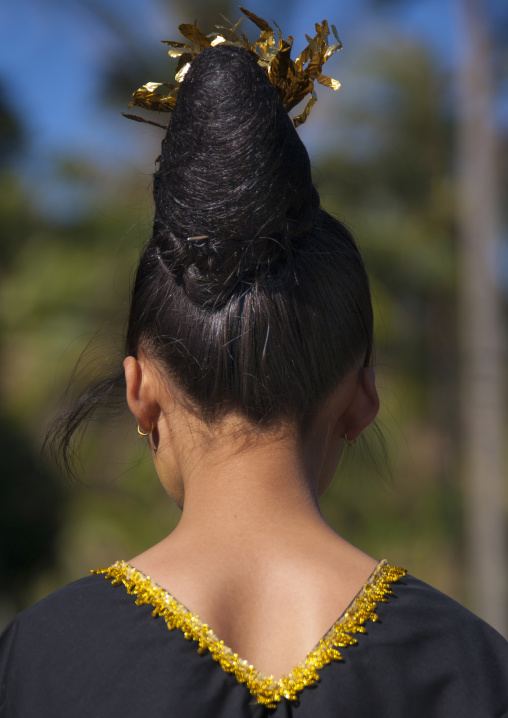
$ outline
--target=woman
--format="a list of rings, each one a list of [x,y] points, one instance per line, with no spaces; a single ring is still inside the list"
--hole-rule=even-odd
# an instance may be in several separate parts
[[[446,597],[400,570],[367,556],[334,533],[322,519],[318,501],[331,480],[345,444],[352,445],[377,414],[378,398],[370,362],[373,324],[368,279],[354,239],[340,223],[322,210],[311,180],[309,158],[272,84],[249,52],[224,43],[204,50],[194,59],[181,85],[154,179],[155,214],[152,237],[142,253],[133,290],[123,374],[99,385],[68,414],[63,444],[104,395],[124,381],[128,405],[142,434],[148,436],[154,464],[164,488],[182,509],[181,521],[169,537],[140,555],[63,588],[20,615],[3,634],[1,646],[2,716],[298,716],[508,716],[508,646],[491,628]]]

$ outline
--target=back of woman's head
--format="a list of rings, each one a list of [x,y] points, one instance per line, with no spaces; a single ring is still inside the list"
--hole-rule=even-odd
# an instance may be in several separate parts
[[[134,287],[127,337],[127,353],[136,356],[142,351],[164,368],[207,422],[214,421],[228,411],[234,411],[261,425],[289,421],[303,425],[354,364],[369,356],[372,339],[372,313],[367,278],[359,252],[348,230],[319,207],[319,197],[312,183],[308,155],[266,74],[244,49],[220,46],[202,51],[192,64],[182,84],[165,139],[154,183],[155,216],[152,237],[141,257]]]
[[[319,196],[313,186],[308,155],[272,84],[249,52],[231,45],[204,49],[193,61],[181,86],[165,139],[154,181],[155,212],[152,235],[141,255],[134,285],[126,339],[126,354],[151,358],[204,420],[210,424],[232,411],[263,428],[289,422],[304,430],[321,404],[357,362],[368,363],[372,344],[372,311],[367,275],[359,252],[348,229],[319,207]],[[55,427],[51,443],[60,445],[68,467],[70,440],[84,421],[126,387],[122,371],[91,388],[68,410]]]

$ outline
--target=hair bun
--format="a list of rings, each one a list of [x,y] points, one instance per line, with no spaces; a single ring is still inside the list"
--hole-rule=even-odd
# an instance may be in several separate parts
[[[254,58],[243,49],[231,46],[204,49],[193,61],[182,84],[163,144],[159,167],[154,180],[155,216],[153,240],[164,263],[183,284],[190,298],[202,304],[228,299],[238,283],[249,281],[273,269],[290,250],[293,239],[311,226],[319,206],[319,197],[312,183],[308,155],[274,89]]]

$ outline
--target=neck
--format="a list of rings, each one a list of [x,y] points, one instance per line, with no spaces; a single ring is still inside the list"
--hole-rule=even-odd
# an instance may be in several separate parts
[[[155,457],[158,473],[169,494],[175,496],[175,488],[180,487],[181,520],[176,528],[165,540],[131,560],[134,566],[171,591],[184,605],[198,613],[227,637],[230,611],[241,618],[261,607],[263,615],[278,615],[281,597],[286,601],[288,585],[296,603],[323,602],[323,596],[331,598],[331,609],[324,620],[324,628],[336,617],[337,601],[345,608],[372,570],[376,562],[355,549],[332,531],[323,519],[318,506],[318,479],[322,478],[327,444],[336,444],[327,438],[326,432],[316,432],[315,439],[302,443],[290,432],[276,436],[258,432],[245,433],[226,432],[212,437],[191,431],[172,413],[173,429],[161,438]],[[313,638],[322,634],[322,626]],[[175,485],[174,476],[181,478]]]
[[[252,535],[271,537],[276,533],[297,533],[303,522],[322,522],[315,490],[316,480],[309,468],[305,466],[293,440],[277,441],[264,440],[254,442],[249,446],[237,451],[223,445],[216,451],[208,452],[204,461],[196,462],[186,476],[183,509],[179,530],[192,530],[197,527],[211,535],[215,527],[221,528],[217,535],[222,535],[226,541],[233,534],[242,540],[248,541]]]
[[[252,431],[246,434],[244,425],[239,427],[232,421],[211,436],[204,436],[201,429],[183,421],[184,417],[175,417],[174,413],[167,418],[167,432],[162,434],[156,457],[156,466],[163,485],[182,508],[181,520],[172,535],[172,540],[188,538],[198,541],[201,536],[207,545],[224,545],[223,550],[228,551],[266,541],[274,548],[279,537],[284,544],[290,539],[294,541],[315,529],[329,530],[320,513],[317,494],[318,479],[322,466],[323,444],[316,448],[303,445],[294,431],[284,430],[272,433]],[[170,457],[169,461],[165,459],[165,447]],[[175,486],[174,476],[180,477]]]

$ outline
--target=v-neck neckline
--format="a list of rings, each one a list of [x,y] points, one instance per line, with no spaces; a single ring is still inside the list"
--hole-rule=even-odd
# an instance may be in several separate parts
[[[390,566],[384,559],[377,565],[366,582],[343,613],[303,660],[288,673],[278,679],[265,675],[227,646],[198,615],[191,612],[171,594],[133,566],[121,560],[108,568],[95,570],[91,573],[102,574],[116,586],[123,584],[129,594],[136,595],[136,605],[152,605],[153,615],[163,617],[170,630],[179,629],[187,639],[198,642],[198,654],[208,651],[226,673],[233,673],[240,684],[244,683],[252,695],[262,704],[273,708],[283,698],[295,702],[300,692],[306,687],[319,681],[319,670],[333,660],[343,660],[339,648],[344,648],[357,643],[356,633],[365,633],[365,622],[379,620],[376,612],[377,604],[385,601],[392,592],[391,585],[399,580],[406,573],[405,569]]]

